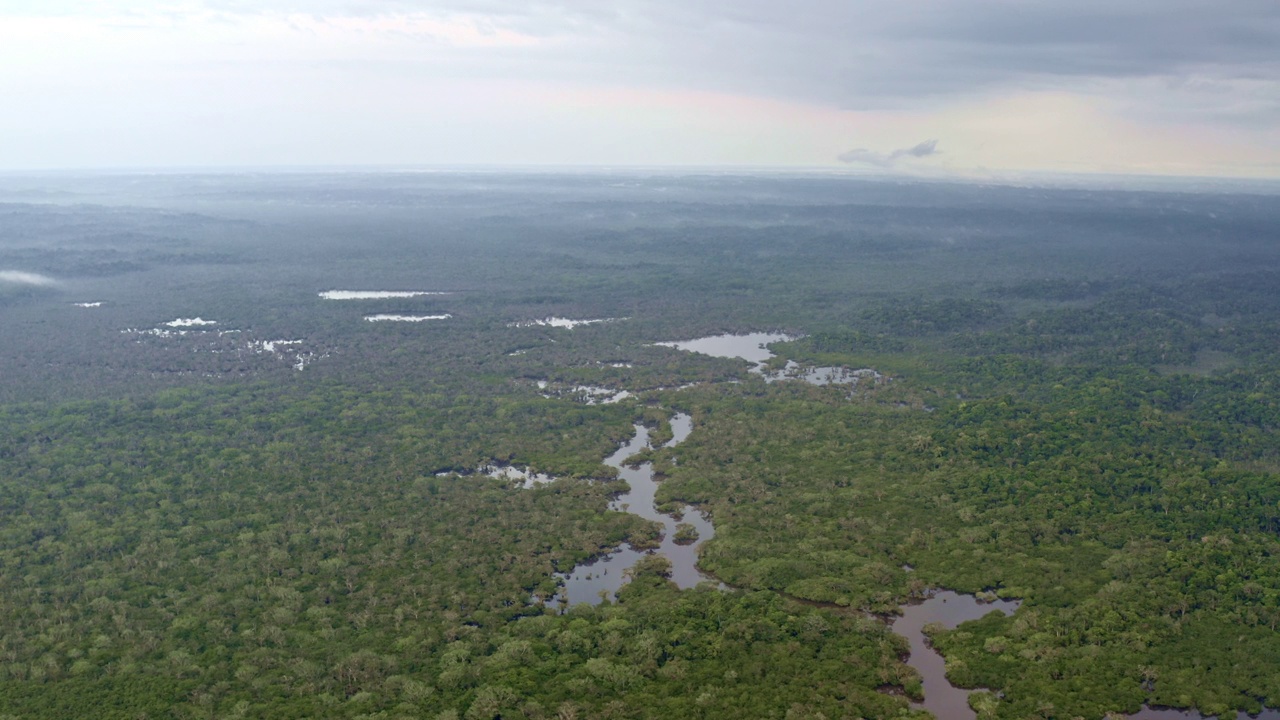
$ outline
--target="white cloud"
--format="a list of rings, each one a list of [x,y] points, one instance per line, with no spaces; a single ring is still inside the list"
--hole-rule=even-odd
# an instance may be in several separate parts
[[[836,153],[857,143],[844,160],[873,167],[1074,167],[1083,170],[1280,174],[1280,7],[1271,0],[1237,0],[1229,13],[1208,0],[1022,1],[1014,13],[1006,0],[803,0],[797,5],[764,0],[623,0],[603,4],[553,0],[531,4],[505,0],[175,0],[161,4],[52,0],[9,5],[0,15],[0,135],[25,138],[1,160],[13,167],[316,164],[584,163],[833,165]],[[874,148],[908,148],[922,137],[944,138],[947,154],[926,158]],[[1083,129],[1043,111],[1056,104],[1098,123]]]
[[[900,148],[886,153],[877,152],[864,148],[860,148],[848,151],[839,155],[836,159],[845,163],[866,165],[883,168],[890,168],[905,160],[913,160],[938,154],[937,145],[939,141],[935,139],[921,142],[909,147]]]
[[[22,271],[6,270],[0,270],[0,282],[5,282],[15,284],[35,286],[49,286],[56,285],[57,281],[52,278],[36,273]]]

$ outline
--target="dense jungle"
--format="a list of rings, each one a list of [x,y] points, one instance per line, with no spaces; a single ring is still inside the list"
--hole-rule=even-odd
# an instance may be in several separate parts
[[[1161,706],[1220,716],[1280,709],[1280,194],[1274,186],[989,184],[788,174],[493,173],[0,174],[0,718],[830,718],[928,718],[921,676],[889,621],[937,589],[1021,602],[1013,612],[924,630],[977,718],[1104,718]],[[619,592],[588,603],[557,603],[571,570],[619,550],[656,548],[662,528],[613,504],[628,482],[604,462],[640,425],[656,440],[632,460],[651,464],[662,512],[702,512],[716,531],[697,548],[699,569],[715,581],[679,588],[662,553],[644,554]],[[763,331],[776,335],[761,363],[656,344]],[[817,384],[769,373],[790,368],[865,370],[856,381]],[[546,474],[547,482],[520,484],[492,467]],[[691,417],[689,437],[671,443],[673,415]]]

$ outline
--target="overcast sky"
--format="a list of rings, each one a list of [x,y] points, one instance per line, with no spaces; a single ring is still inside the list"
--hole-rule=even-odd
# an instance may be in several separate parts
[[[1280,177],[1280,0],[439,0],[182,0],[152,3],[117,0],[0,0],[0,169],[280,165],[713,165],[802,166],[912,173],[979,175],[1015,171],[1089,172]]]

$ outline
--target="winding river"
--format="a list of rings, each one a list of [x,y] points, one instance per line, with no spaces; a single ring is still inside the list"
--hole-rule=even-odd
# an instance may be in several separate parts
[[[951,630],[966,621],[978,619],[997,611],[1009,616],[1020,605],[1019,601],[980,602],[974,596],[950,591],[938,591],[922,602],[901,606],[902,615],[892,620],[891,627],[894,632],[907,638],[910,645],[910,654],[907,663],[919,672],[923,680],[924,701],[917,706],[932,712],[939,720],[975,720],[976,714],[968,705],[969,690],[955,687],[946,679],[944,658],[928,644],[923,628],[930,623],[939,623]]]
[[[912,706],[927,710],[941,720],[976,720],[976,713],[967,705],[971,690],[954,687],[945,677],[945,659],[929,645],[922,628],[936,622],[949,629],[996,611],[1010,616],[1021,604],[1015,600],[978,601],[974,596],[941,589],[923,601],[900,606],[901,616],[891,620],[892,631],[907,638],[911,652],[906,662],[921,674],[924,700]],[[650,446],[649,430],[637,423],[634,437],[603,461],[616,469],[631,488],[609,504],[612,510],[629,512],[663,525],[662,543],[653,551],[671,561],[671,580],[684,590],[708,581],[725,590],[728,586],[699,571],[696,565],[701,544],[715,536],[714,526],[701,511],[686,505],[680,519],[657,511],[654,501],[657,485],[650,462],[628,468],[624,460]],[[773,332],[747,335],[724,335],[688,341],[658,344],[720,357],[738,357],[757,364],[753,371],[766,376],[766,380],[802,380],[816,385],[853,384],[865,378],[880,379],[876,371],[792,366],[770,374],[764,365],[773,355],[766,344],[791,338]],[[626,545],[609,555],[578,566],[561,576],[563,587],[559,599],[549,604],[557,608],[580,603],[596,604],[613,597],[627,579],[626,572],[646,553]],[[1208,720],[1196,711],[1147,708],[1127,717],[1131,720]],[[690,415],[679,413],[670,420],[674,437],[663,447],[674,447],[687,438],[693,428]],[[697,540],[688,544],[675,543],[677,528],[683,522],[697,530]],[[1257,720],[1280,720],[1280,710],[1264,710]],[[1239,712],[1236,720],[1247,720],[1248,716]]]
[[[650,462],[631,467],[625,465],[626,459],[651,446],[649,429],[637,424],[634,437],[603,461],[616,469],[631,488],[611,502],[610,509],[627,512],[660,523],[663,529],[661,545],[653,551],[641,551],[627,545],[604,557],[579,565],[561,577],[563,585],[559,598],[548,604],[559,608],[580,603],[597,604],[608,598],[612,599],[627,579],[626,571],[648,552],[659,554],[671,562],[671,580],[684,590],[708,581],[724,589],[723,584],[698,570],[696,563],[701,544],[714,536],[714,526],[700,510],[686,506],[680,519],[657,511],[654,501],[657,485]],[[938,622],[949,628],[995,611],[1011,614],[1018,606],[1018,601],[979,602],[973,596],[940,590],[925,601],[902,606],[902,615],[892,622],[892,629],[909,640],[911,651],[908,663],[922,675],[925,701],[919,706],[932,712],[941,720],[974,720],[975,714],[967,705],[968,690],[956,688],[946,680],[944,659],[927,644],[923,629],[929,623]],[[674,437],[663,447],[674,447],[687,438],[693,428],[690,415],[679,413],[670,420]],[[677,544],[674,539],[679,522],[689,523],[697,530],[698,540],[689,544]]]
[[[604,460],[605,464],[618,470],[619,478],[626,481],[630,489],[610,503],[611,510],[628,512],[661,524],[663,529],[661,545],[654,551],[671,562],[671,580],[683,589],[691,588],[702,582],[719,582],[696,569],[698,550],[702,543],[714,536],[714,526],[700,510],[686,506],[680,519],[656,510],[654,499],[658,485],[650,463],[628,468],[624,463],[627,458],[650,446],[648,429],[637,423],[633,438]],[[605,598],[613,598],[616,592],[626,581],[626,572],[646,553],[627,545],[606,556],[578,566],[562,576],[563,588],[559,600],[552,606],[583,603],[597,604]],[[670,421],[674,436],[664,447],[673,447],[686,439],[692,429],[692,419],[686,414],[677,414]],[[677,525],[687,523],[697,531],[697,540],[688,544],[676,544]]]

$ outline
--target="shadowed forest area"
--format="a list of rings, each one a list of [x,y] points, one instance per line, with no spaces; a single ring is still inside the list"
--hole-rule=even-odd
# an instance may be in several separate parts
[[[923,718],[920,677],[884,620],[936,587],[1022,601],[1015,613],[927,631],[981,718],[1096,718],[1164,705],[1218,715],[1280,707],[1280,202],[1264,189],[1064,189],[801,176],[437,173],[0,176],[0,617],[0,718],[239,718]],[[564,572],[624,545],[653,546],[657,524],[608,507],[626,482],[601,461],[632,436],[634,423],[652,427],[660,509],[699,508],[715,523],[699,567],[728,586],[677,590],[657,554],[638,563],[615,600],[556,608]],[[764,330],[785,335],[767,365],[876,370],[877,381],[822,385],[768,378],[744,360],[697,354],[654,343]],[[476,471],[496,463],[555,477],[531,488]],[[675,412],[693,417],[689,438],[664,448]],[[323,299],[330,290],[382,292],[368,299]],[[599,320],[570,328],[533,320]]]

